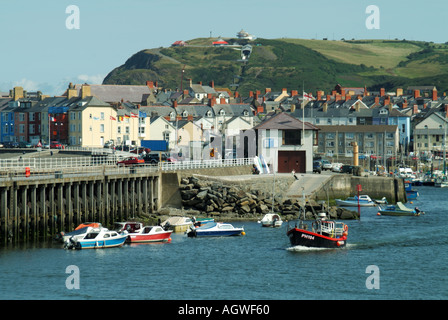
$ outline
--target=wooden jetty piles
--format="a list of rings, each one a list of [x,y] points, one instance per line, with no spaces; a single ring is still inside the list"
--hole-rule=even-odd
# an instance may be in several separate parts
[[[27,170],[24,176],[11,173],[0,176],[0,244],[19,241],[31,241],[41,239],[45,240],[62,231],[71,231],[82,222],[91,221],[100,222],[107,227],[114,222],[131,218],[135,215],[149,214],[158,210],[161,204],[161,175],[160,171],[143,168],[84,168],[66,169],[50,172]]]

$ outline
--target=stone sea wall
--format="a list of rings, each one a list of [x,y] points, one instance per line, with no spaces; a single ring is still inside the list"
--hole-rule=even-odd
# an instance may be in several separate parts
[[[283,219],[296,219],[305,212],[306,219],[314,219],[318,212],[329,212],[331,219],[357,219],[357,212],[335,207],[327,208],[311,199],[307,199],[305,205],[302,199],[291,199],[285,197],[286,191],[295,178],[285,178],[276,180],[276,193],[273,189],[272,178],[258,181],[249,185],[246,183],[226,181],[210,178],[203,178],[196,176],[192,176],[181,179],[179,188],[181,197],[182,209],[187,210],[192,214],[215,217],[254,218],[258,218],[262,215],[273,211],[282,215]],[[273,192],[275,195],[273,200]]]

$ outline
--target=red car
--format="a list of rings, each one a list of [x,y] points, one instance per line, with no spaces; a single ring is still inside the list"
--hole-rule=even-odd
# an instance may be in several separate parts
[[[117,165],[120,166],[130,166],[144,164],[144,160],[140,158],[136,157],[129,157],[117,162]]]
[[[56,141],[51,141],[50,146],[51,149],[60,149],[62,148],[62,144],[60,142]]]

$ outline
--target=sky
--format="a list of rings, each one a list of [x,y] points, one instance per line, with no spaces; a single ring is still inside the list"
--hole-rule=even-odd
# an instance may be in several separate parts
[[[448,7],[447,0],[408,1],[362,0],[285,0],[281,1],[263,0],[72,0],[0,0],[0,92],[7,92],[15,86],[21,86],[28,91],[39,91],[51,95],[61,95],[70,83],[81,83],[100,84],[108,73],[125,62],[129,57],[140,50],[170,46],[174,41],[210,37],[236,37],[236,33],[243,29],[259,38],[275,39],[280,38],[322,39],[337,40],[344,39],[399,39],[429,41],[444,43],[448,41],[447,25],[445,18]]]

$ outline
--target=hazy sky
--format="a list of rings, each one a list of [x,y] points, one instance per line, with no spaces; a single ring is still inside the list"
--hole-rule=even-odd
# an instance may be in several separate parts
[[[235,37],[237,32],[243,29],[259,38],[288,38],[369,39],[401,39],[431,41],[443,43],[448,41],[446,15],[448,4],[446,0],[409,1],[389,0],[342,0],[338,1],[318,0],[309,1],[295,0],[271,1],[259,0],[75,0],[0,0],[1,17],[0,22],[0,91],[5,92],[18,85],[29,91],[41,90],[45,94],[60,95],[69,83],[101,83],[103,79],[112,69],[121,65],[133,54],[143,49],[170,46],[174,41],[213,36]],[[370,4],[379,9],[379,29],[368,28],[366,24],[373,12],[365,13]],[[73,11],[65,12],[70,5],[75,5],[79,10],[79,19],[75,21]],[[66,19],[71,27],[79,21],[79,28],[68,29]]]

